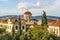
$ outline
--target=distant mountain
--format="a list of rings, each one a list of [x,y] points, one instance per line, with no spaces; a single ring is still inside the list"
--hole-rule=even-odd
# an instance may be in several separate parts
[[[11,17],[18,18],[18,15],[9,15],[5,16],[0,16],[0,20],[4,20],[3,19]],[[47,16],[48,19],[54,19],[55,20],[60,18],[60,17],[54,16]],[[33,19],[39,19],[37,20],[41,19],[41,16],[32,16]],[[21,15],[21,18],[23,18],[23,15]]]
[[[54,16],[47,16],[48,19],[52,19],[56,20],[60,18],[60,17]],[[41,19],[41,16],[33,16],[32,18],[39,19],[37,20]]]

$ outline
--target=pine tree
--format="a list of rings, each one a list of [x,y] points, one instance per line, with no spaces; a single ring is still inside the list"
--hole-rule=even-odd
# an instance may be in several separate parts
[[[42,16],[41,22],[42,20],[42,24],[40,25],[44,26],[47,26],[47,21],[46,12],[44,10]]]
[[[12,34],[14,38],[15,34],[14,25],[12,28]]]
[[[12,30],[12,35],[13,39],[11,40],[15,40],[16,35],[15,30],[13,25]]]
[[[14,39],[16,40],[20,40],[20,36],[22,35],[21,30],[21,19],[19,15],[18,22],[19,28]]]
[[[18,22],[19,28],[18,32],[20,32],[20,36],[22,32],[21,29],[21,19],[19,15]]]

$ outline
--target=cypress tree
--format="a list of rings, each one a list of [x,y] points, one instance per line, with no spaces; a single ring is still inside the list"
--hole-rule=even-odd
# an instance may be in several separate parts
[[[15,34],[14,25],[12,28],[12,35],[14,38]]]
[[[21,19],[19,15],[18,22],[19,28],[18,32],[20,32],[20,36],[22,34],[21,27]]]
[[[18,37],[20,37],[22,33],[21,28],[21,19],[19,15],[18,22],[18,27],[19,25],[18,29],[19,28],[16,34],[13,26],[13,29],[12,30],[13,40],[20,40],[20,38]]]
[[[15,39],[16,40],[20,40],[20,37],[22,33],[21,30],[21,19],[19,15],[18,22],[18,27],[19,25],[18,29],[19,28],[16,34]]]
[[[46,12],[44,10],[42,16],[41,22],[42,20],[42,24],[40,25],[44,26],[47,26],[47,21]]]
[[[12,33],[13,39],[11,40],[15,40],[16,35],[15,30],[13,25],[12,29]]]

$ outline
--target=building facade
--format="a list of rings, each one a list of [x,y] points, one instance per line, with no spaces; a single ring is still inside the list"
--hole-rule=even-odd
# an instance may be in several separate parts
[[[48,31],[52,33],[52,32],[56,34],[56,35],[60,37],[60,20],[56,20],[56,21],[50,24],[49,23]]]
[[[34,26],[35,25],[36,25],[38,20],[32,18],[32,13],[30,11],[26,11],[23,16],[23,18],[21,18],[21,29],[22,33],[26,32],[29,28],[33,28]],[[12,28],[14,27],[16,33],[19,29],[19,25],[18,21],[19,23],[19,18],[16,19],[12,18],[7,18],[6,20],[1,23],[1,26],[2,24],[3,28],[6,28],[6,31],[10,33],[11,31],[12,33]]]

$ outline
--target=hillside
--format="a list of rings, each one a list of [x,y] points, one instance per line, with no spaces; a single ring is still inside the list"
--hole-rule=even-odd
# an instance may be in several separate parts
[[[0,16],[0,20],[11,17],[18,18],[18,15],[8,15],[4,16]],[[47,16],[48,19],[54,19],[55,20],[60,18],[60,17],[54,16]],[[41,19],[41,16],[32,16],[33,19],[39,19],[37,20]],[[23,18],[23,15],[21,15],[21,18]]]

